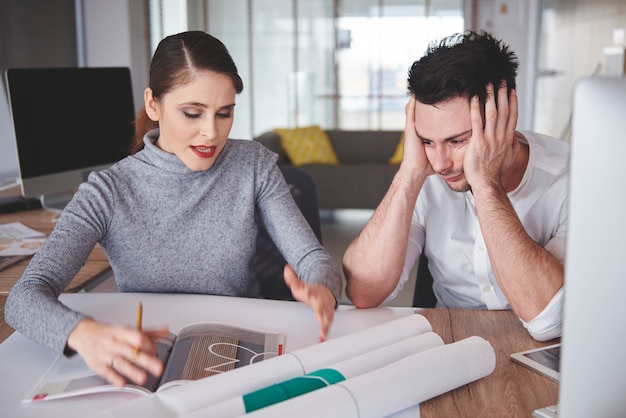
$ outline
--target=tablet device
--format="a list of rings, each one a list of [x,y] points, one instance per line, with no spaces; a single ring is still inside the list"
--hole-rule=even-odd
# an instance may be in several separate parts
[[[559,343],[538,348],[511,354],[510,357],[513,361],[529,368],[545,376],[558,383],[560,376],[560,371],[559,367],[560,363],[560,352],[561,344]]]

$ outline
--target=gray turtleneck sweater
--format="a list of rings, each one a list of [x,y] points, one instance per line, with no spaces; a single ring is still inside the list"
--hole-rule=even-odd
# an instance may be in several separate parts
[[[144,140],[146,148],[105,170],[91,173],[87,182],[82,184],[61,215],[53,232],[33,257],[23,275],[11,291],[6,303],[5,318],[8,324],[31,339],[59,353],[63,352],[70,332],[86,316],[63,305],[57,298],[82,266],[96,243],[100,243],[107,254],[118,288],[125,292],[194,293],[201,294],[259,297],[259,287],[250,264],[255,250],[258,223],[262,222],[286,260],[304,282],[325,284],[339,301],[342,281],[338,266],[320,244],[295,203],[276,162],[277,157],[257,142],[229,139],[212,168],[205,171],[191,171],[175,155],[165,152],[154,145],[158,131],[151,131]]]

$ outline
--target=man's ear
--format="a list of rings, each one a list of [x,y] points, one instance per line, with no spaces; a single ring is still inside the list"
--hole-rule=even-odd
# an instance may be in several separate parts
[[[149,118],[153,121],[157,122],[159,119],[159,102],[153,95],[152,89],[148,87],[144,92],[144,98],[145,110]]]

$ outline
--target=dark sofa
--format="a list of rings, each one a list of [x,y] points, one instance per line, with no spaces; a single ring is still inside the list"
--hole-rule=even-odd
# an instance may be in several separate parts
[[[319,205],[320,209],[376,209],[390,185],[393,177],[400,165],[389,163],[389,159],[394,153],[401,137],[401,131],[375,131],[325,130],[339,159],[339,165],[311,164],[298,166],[299,168],[309,173],[314,179],[317,185]],[[279,155],[278,165],[292,165],[288,157],[281,146],[279,135],[273,131],[269,131],[253,138]]]

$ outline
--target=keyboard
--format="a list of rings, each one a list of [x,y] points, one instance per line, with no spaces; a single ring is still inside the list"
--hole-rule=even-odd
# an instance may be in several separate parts
[[[548,406],[544,408],[536,409],[538,410],[533,411],[532,416],[536,418],[557,418],[559,417],[558,412],[558,404],[556,405]]]

